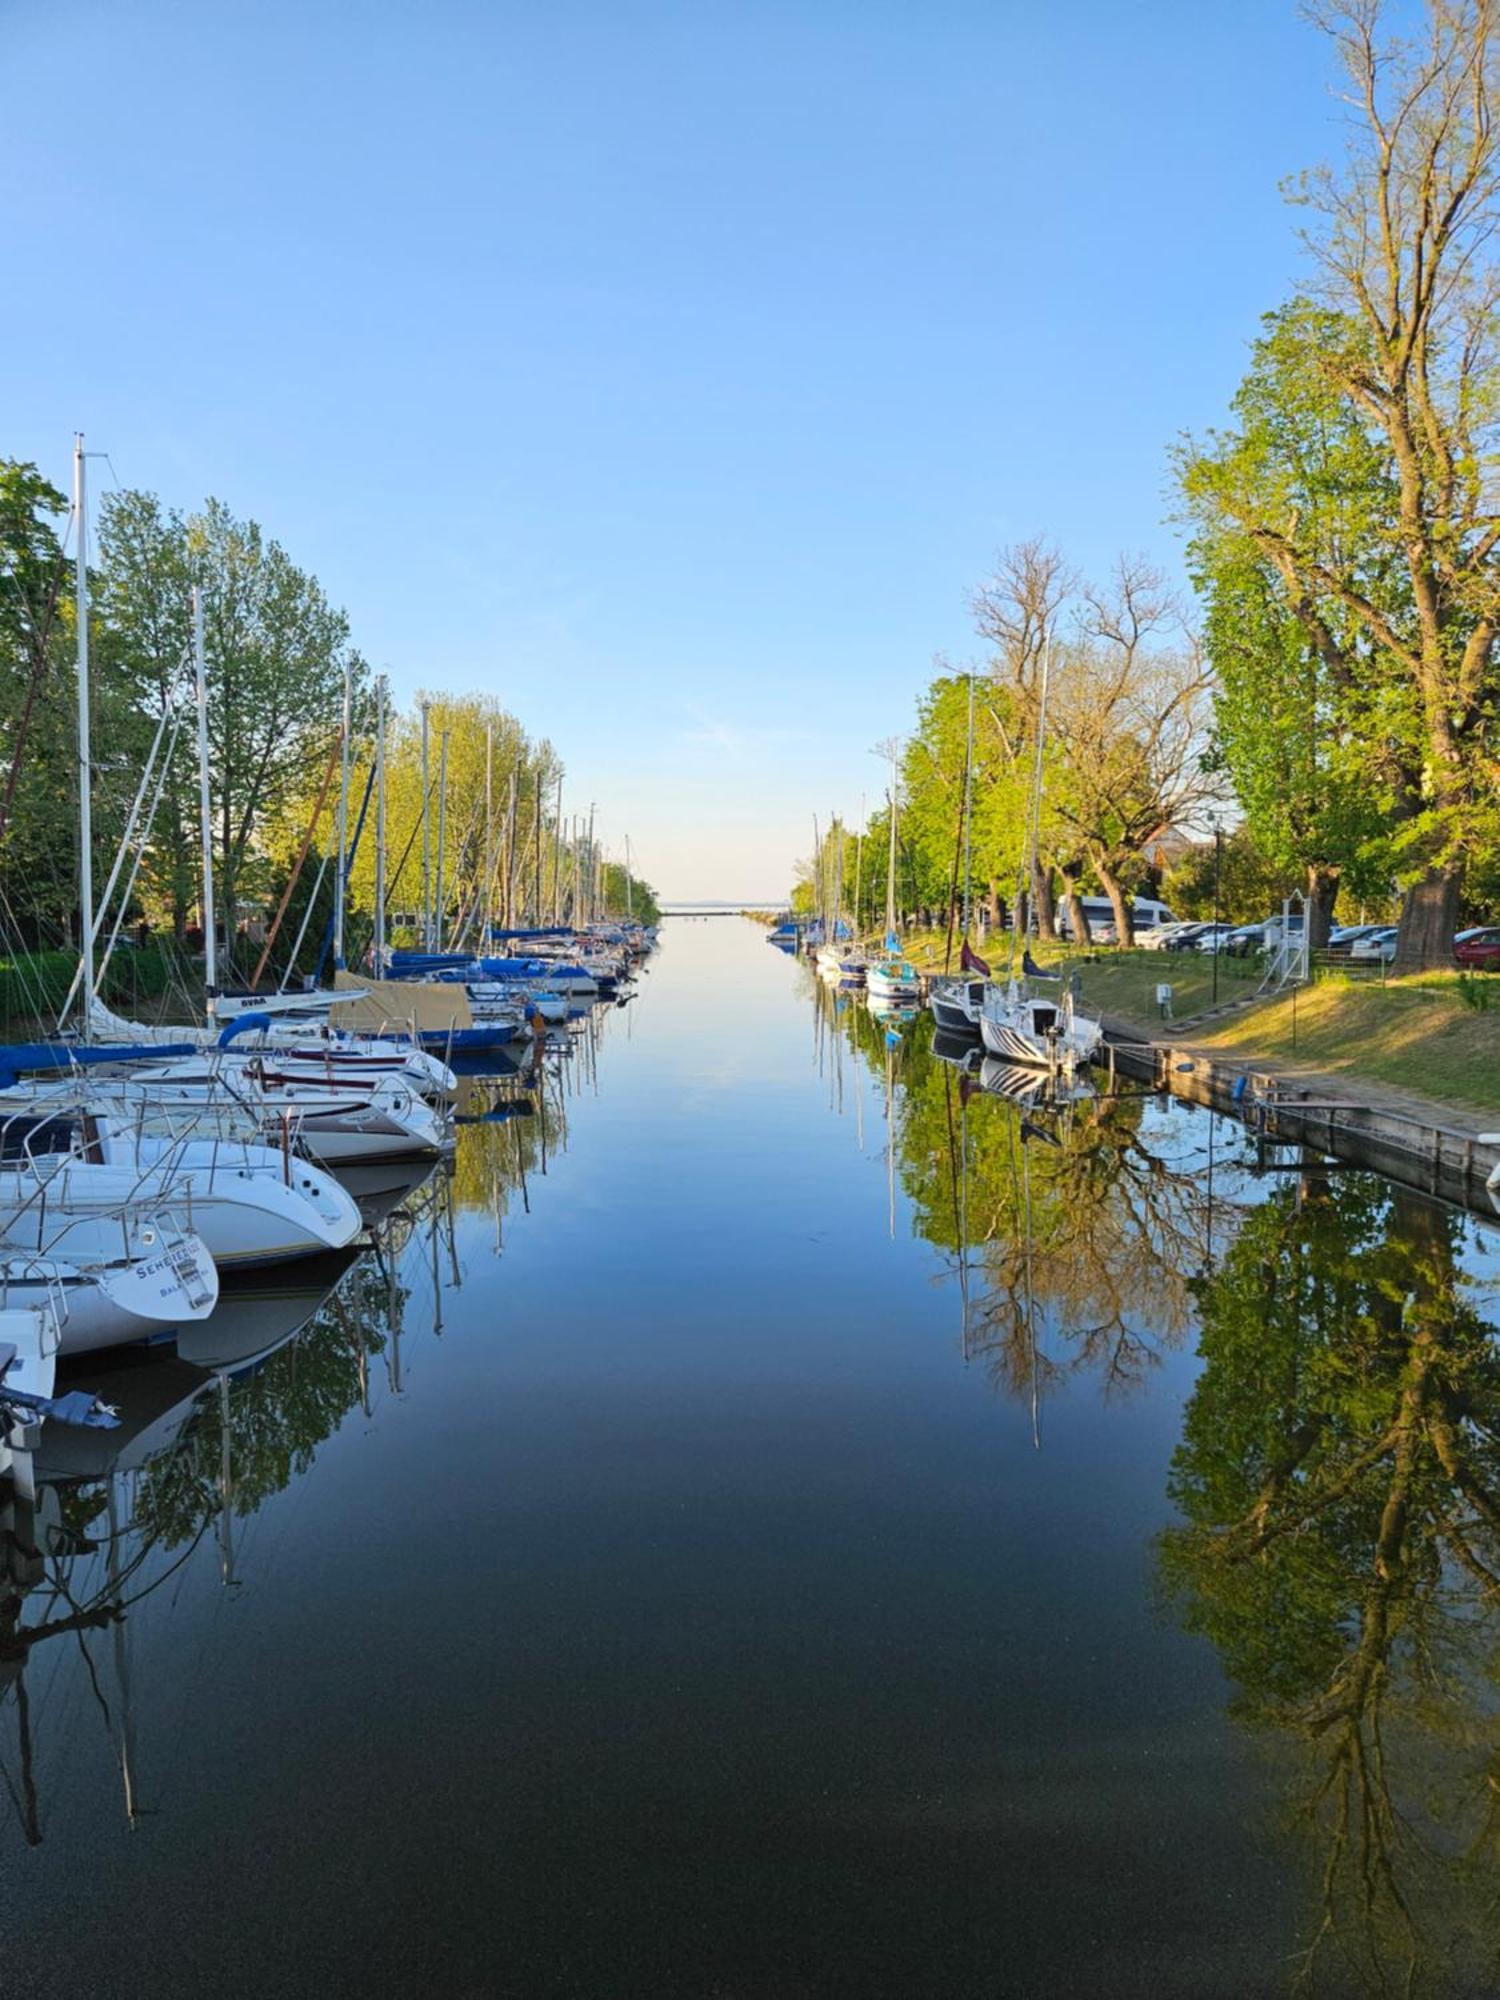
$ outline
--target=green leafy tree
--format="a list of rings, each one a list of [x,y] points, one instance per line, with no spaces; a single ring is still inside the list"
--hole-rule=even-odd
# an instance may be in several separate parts
[[[1500,412],[1495,395],[1497,272],[1492,239],[1500,191],[1500,132],[1496,122],[1497,49],[1491,0],[1429,0],[1424,31],[1409,38],[1388,34],[1382,0],[1319,0],[1311,15],[1329,37],[1348,85],[1345,159],[1301,178],[1294,193],[1310,219],[1306,237],[1321,270],[1321,314],[1293,313],[1280,324],[1304,380],[1322,379],[1339,415],[1328,441],[1335,462],[1357,424],[1379,460],[1379,473],[1343,496],[1362,514],[1360,534],[1332,533],[1341,509],[1289,505],[1279,470],[1294,459],[1299,434],[1320,451],[1317,433],[1275,434],[1269,477],[1246,483],[1246,505],[1229,513],[1276,575],[1287,607],[1315,639],[1321,631],[1359,672],[1371,710],[1405,767],[1391,851],[1405,893],[1396,958],[1398,971],[1448,964],[1466,864],[1500,834],[1495,783],[1496,639],[1500,632],[1499,532],[1493,478]],[[1330,485],[1315,465],[1312,484]]]
[[[1268,319],[1233,407],[1239,427],[1181,447],[1175,462],[1194,530],[1188,561],[1205,609],[1205,643],[1215,671],[1216,746],[1257,844],[1282,870],[1303,878],[1314,948],[1325,944],[1339,886],[1346,878],[1362,898],[1388,893],[1402,845],[1391,830],[1420,816],[1422,723],[1399,669],[1335,592],[1314,586],[1287,542],[1290,525],[1300,549],[1358,575],[1366,598],[1392,627],[1407,621],[1405,569],[1390,552],[1398,501],[1388,453],[1338,387],[1326,356],[1359,341],[1348,318],[1301,299]]]

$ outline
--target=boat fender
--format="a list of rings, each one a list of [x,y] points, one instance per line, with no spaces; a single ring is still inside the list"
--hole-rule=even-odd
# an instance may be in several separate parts
[[[256,1011],[239,1015],[226,1024],[219,1034],[217,1046],[225,1049],[241,1033],[247,1031],[265,1031],[271,1027],[270,1014],[264,1011]]]
[[[1244,1074],[1240,1074],[1236,1079],[1232,1087],[1231,1094],[1232,1102],[1237,1105],[1243,1102],[1248,1086],[1248,1077]]]

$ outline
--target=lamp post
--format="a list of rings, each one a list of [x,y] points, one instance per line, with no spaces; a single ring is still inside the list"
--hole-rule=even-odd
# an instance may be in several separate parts
[[[1217,1005],[1218,969],[1220,951],[1220,938],[1218,928],[1220,912],[1220,880],[1222,829],[1216,817],[1213,821],[1214,854],[1213,913],[1214,921],[1212,962],[1212,1004]]]

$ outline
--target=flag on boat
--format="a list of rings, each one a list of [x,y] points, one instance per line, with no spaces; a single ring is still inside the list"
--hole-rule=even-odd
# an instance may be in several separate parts
[[[1046,980],[1061,980],[1061,972],[1047,972],[1035,962],[1028,948],[1023,952],[1023,971],[1028,977]]]
[[[991,968],[988,962],[971,949],[966,938],[961,949],[961,970],[965,972],[974,972],[985,978],[990,978]]]

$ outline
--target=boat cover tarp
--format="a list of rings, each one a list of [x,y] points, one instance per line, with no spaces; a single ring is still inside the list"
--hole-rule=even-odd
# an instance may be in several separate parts
[[[416,1031],[426,1047],[436,1046],[426,1037],[445,1034],[449,1029],[471,1029],[475,1024],[467,992],[461,984],[438,985],[418,980],[383,980],[357,978],[342,970],[334,972],[335,988],[350,990],[350,999],[337,1001],[331,1011],[335,1026],[368,1033]]]

